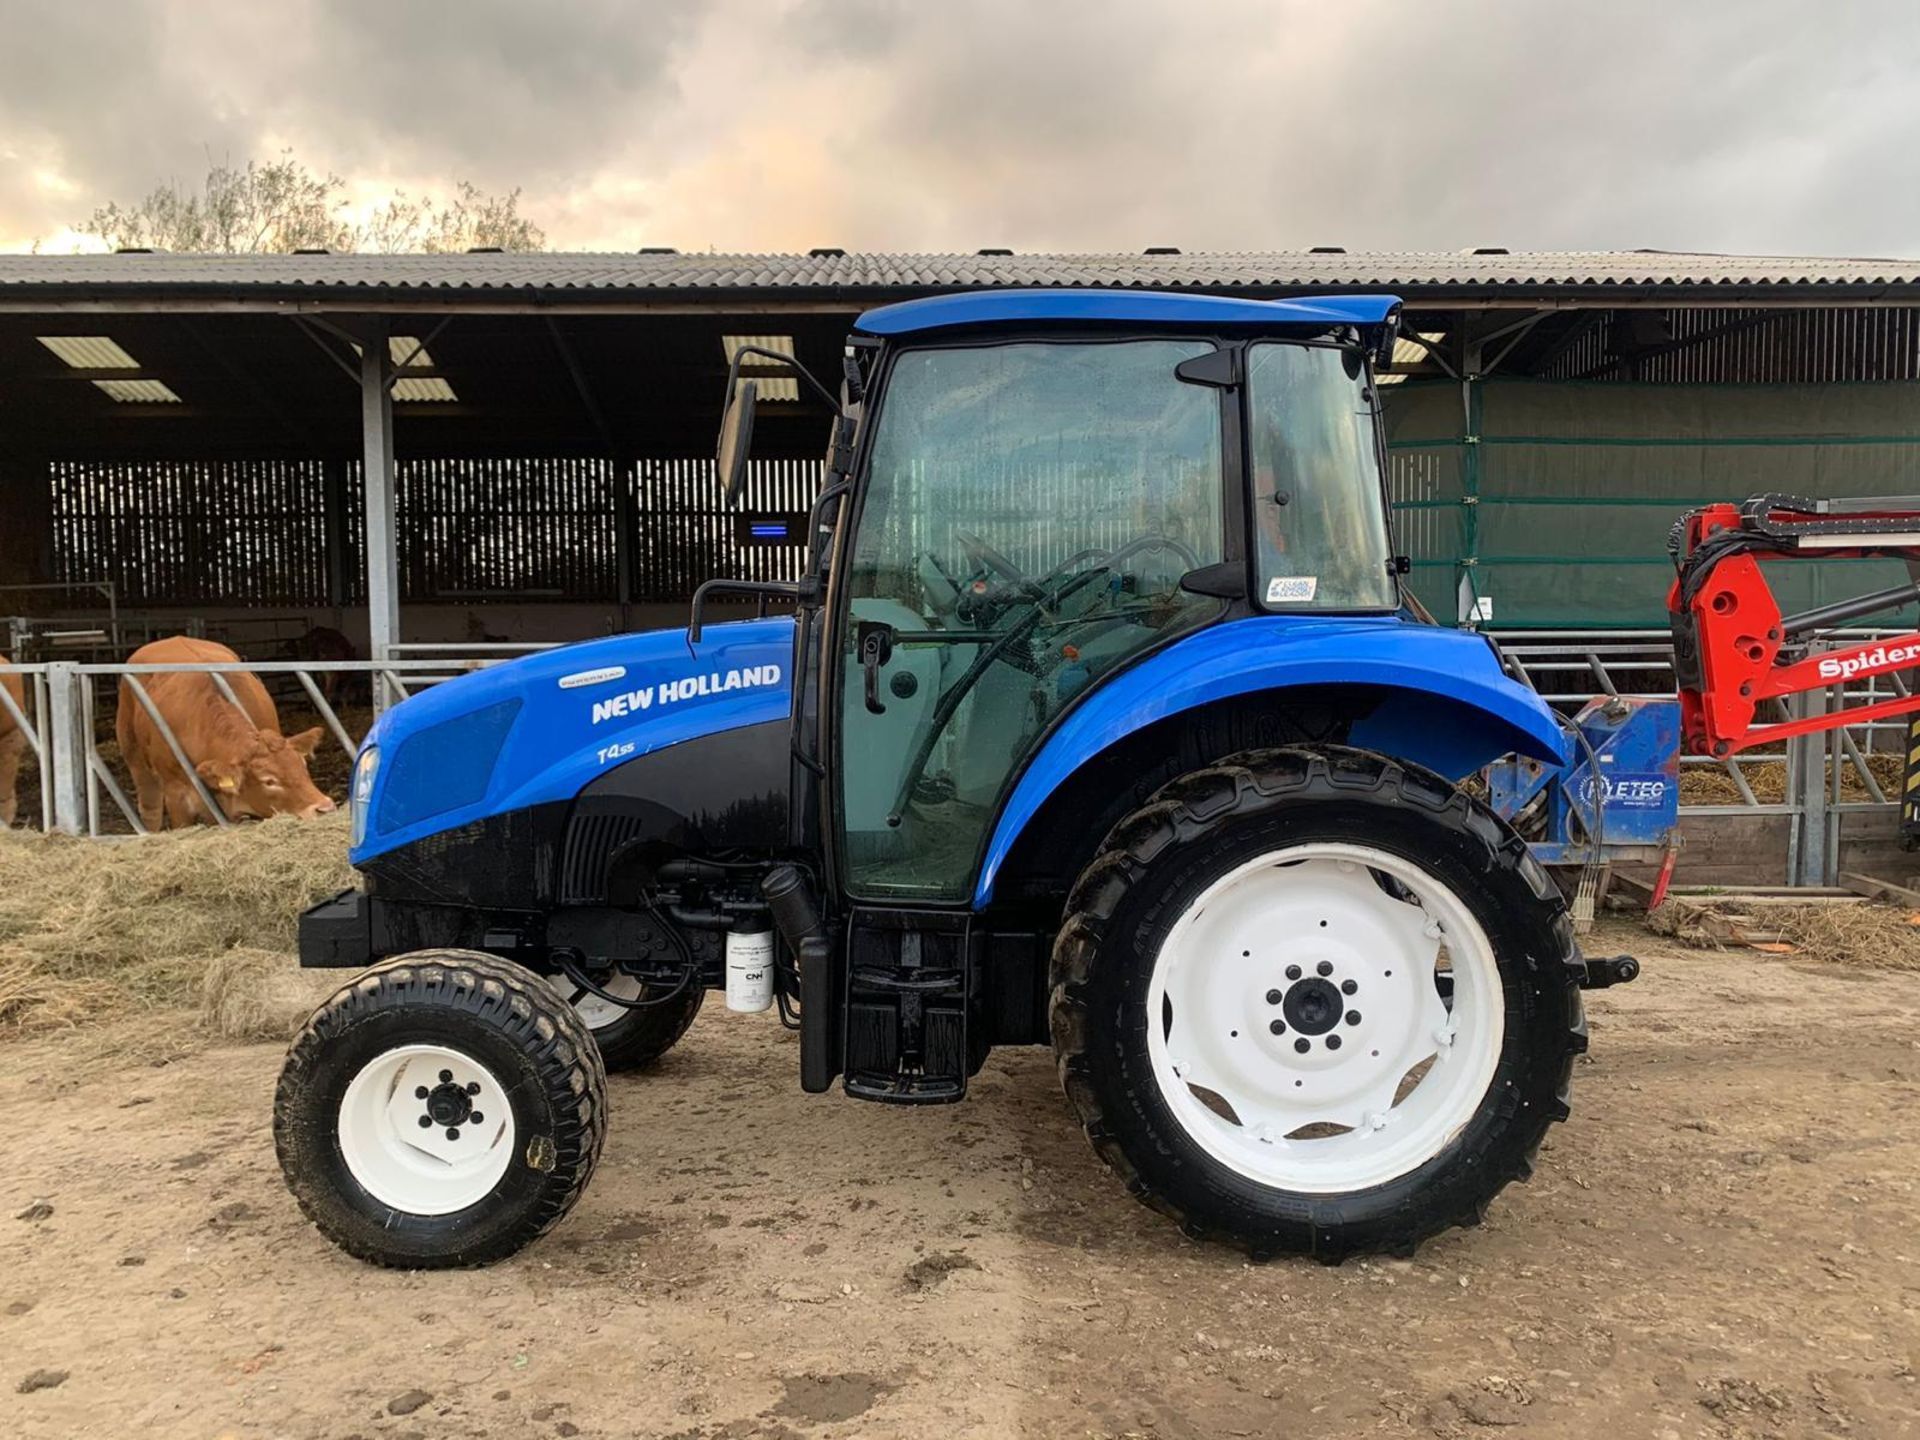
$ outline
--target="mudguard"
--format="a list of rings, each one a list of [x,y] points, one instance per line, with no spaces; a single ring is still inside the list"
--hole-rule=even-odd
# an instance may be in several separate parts
[[[683,629],[624,634],[542,652],[438,684],[383,715],[362,746],[381,750],[363,838],[349,852],[355,865],[412,842],[484,817],[556,801],[572,801],[598,776],[626,761],[696,737],[790,717],[794,621],[783,617],[709,625],[699,647],[690,647]]]
[[[1019,835],[1048,797],[1085,761],[1133,731],[1171,715],[1229,697],[1308,685],[1365,684],[1386,687],[1391,695],[1351,729],[1348,743],[1426,766],[1456,781],[1508,752],[1562,764],[1565,740],[1557,720],[1537,694],[1505,674],[1489,642],[1475,634],[1385,617],[1262,616],[1210,627],[1158,651],[1089,694],[1047,738],[1026,767],[996,821],[976,882],[974,908],[988,905],[997,875]]]

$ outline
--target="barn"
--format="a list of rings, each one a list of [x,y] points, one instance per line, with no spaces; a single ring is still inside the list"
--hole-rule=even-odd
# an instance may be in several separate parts
[[[1354,253],[1330,245],[1295,252],[879,255],[820,248],[805,254],[168,255],[0,256],[0,646],[24,663],[115,660],[150,635],[185,631],[223,640],[250,658],[290,654],[315,629],[343,632],[367,661],[421,666],[679,620],[694,585],[715,574],[782,579],[800,562],[781,525],[755,527],[719,505],[710,459],[726,365],[743,344],[790,354],[831,377],[849,320],[871,305],[977,286],[1134,286],[1271,297],[1364,290],[1402,295],[1408,316],[1386,384],[1394,509],[1416,592],[1437,617],[1498,630],[1550,696],[1670,685],[1662,638],[1666,530],[1689,505],[1768,490],[1825,495],[1900,492],[1920,439],[1920,262],[1622,253]],[[806,508],[825,437],[825,411],[788,376],[767,374],[748,513],[782,518]],[[1705,815],[1733,809],[1759,825],[1758,851],[1786,853],[1812,799],[1804,784],[1776,796],[1728,765],[1721,790],[1700,790]],[[1864,730],[1845,739],[1849,779],[1816,818],[1836,854],[1844,826],[1884,827],[1885,777],[1864,759],[1898,739]],[[1831,578],[1810,567],[1794,578],[1810,603],[1826,595]]]

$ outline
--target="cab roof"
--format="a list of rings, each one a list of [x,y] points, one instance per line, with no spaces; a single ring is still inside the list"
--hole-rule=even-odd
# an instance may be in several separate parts
[[[1035,288],[954,293],[890,305],[864,312],[855,323],[856,332],[886,337],[971,326],[1082,324],[1270,329],[1348,325],[1365,329],[1385,324],[1400,307],[1399,297],[1381,294],[1337,295],[1266,301],[1205,294],[1128,289]]]

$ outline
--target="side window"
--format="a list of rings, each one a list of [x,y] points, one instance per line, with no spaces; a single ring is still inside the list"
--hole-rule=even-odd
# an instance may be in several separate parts
[[[1275,343],[1250,346],[1248,398],[1254,527],[1258,550],[1257,595],[1270,609],[1390,609],[1398,603],[1390,559],[1385,507],[1375,436],[1375,416],[1356,353],[1331,347]]]
[[[841,813],[851,889],[867,897],[959,899],[969,891],[978,850],[1009,778],[1053,718],[1080,692],[1160,637],[1216,614],[1220,603],[1179,589],[1184,574],[1222,559],[1221,391],[1178,381],[1176,366],[1213,348],[1207,342],[1154,340],[1111,343],[1032,343],[907,351],[893,365],[879,415],[849,574],[840,714]]]

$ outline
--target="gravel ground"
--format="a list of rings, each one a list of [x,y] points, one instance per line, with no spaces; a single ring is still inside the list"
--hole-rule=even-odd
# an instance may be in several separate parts
[[[1533,1184],[1509,1190],[1480,1230],[1450,1234],[1408,1261],[1249,1264],[1233,1251],[1192,1243],[1120,1192],[1072,1127],[1044,1051],[997,1054],[961,1107],[898,1110],[798,1092],[794,1041],[767,1018],[708,1013],[656,1073],[615,1080],[607,1158],[579,1210],[546,1240],[489,1271],[431,1274],[381,1273],[340,1256],[304,1223],[280,1184],[267,1125],[277,1046],[214,1048],[161,1067],[98,1062],[99,1037],[0,1044],[0,1435],[658,1437],[1346,1436],[1889,1437],[1920,1433],[1920,978],[1785,957],[1681,951],[1616,926],[1593,949],[1635,948],[1648,962],[1640,983],[1593,998],[1594,1050],[1577,1072],[1574,1120],[1554,1131]]]

